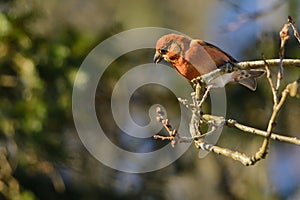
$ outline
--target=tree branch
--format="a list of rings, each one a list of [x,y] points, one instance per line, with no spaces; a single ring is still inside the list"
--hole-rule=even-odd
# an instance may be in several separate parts
[[[232,119],[228,119],[227,118],[225,126],[226,125],[229,127],[234,127],[238,129],[244,131],[242,132],[254,134],[265,137],[267,136],[267,132],[262,130],[251,127],[238,123],[236,120]],[[290,143],[293,144],[300,146],[300,139],[299,139],[296,137],[290,137],[277,134],[272,132],[271,137],[269,137],[273,140]]]
[[[219,68],[212,71],[196,78],[191,81],[195,86],[199,83],[200,87],[206,86],[210,83],[215,79],[223,75],[224,74],[239,70],[244,70],[255,69],[264,68],[266,65],[272,67],[281,65],[284,67],[289,67],[287,66],[294,67],[299,67],[300,69],[300,59],[266,59],[268,60],[248,61],[241,62],[235,63],[227,63]]]
[[[272,133],[273,128],[280,109],[281,109],[288,95],[293,96],[297,96],[299,87],[300,77],[297,80],[287,85],[283,91],[281,97],[279,101],[274,103],[273,111],[270,118],[266,132],[252,127],[243,125],[232,119],[226,119],[222,116],[217,116],[206,114],[201,113],[201,108],[199,102],[199,98],[196,97],[196,92],[191,93],[193,102],[192,104],[188,104],[186,100],[180,99],[179,101],[184,104],[188,108],[190,108],[193,114],[191,119],[190,128],[191,137],[181,137],[176,129],[172,129],[168,119],[165,116],[161,108],[157,108],[158,115],[157,120],[162,123],[169,134],[169,136],[154,135],[154,139],[170,140],[173,147],[179,142],[190,142],[194,141],[196,147],[203,150],[213,152],[224,156],[229,157],[240,162],[246,166],[253,165],[260,160],[266,157],[270,139],[286,142],[300,146],[300,140],[295,137],[290,137]],[[214,132],[219,127],[225,125],[229,127],[234,127],[244,132],[259,135],[265,137],[262,145],[256,153],[252,156],[248,156],[242,153],[210,144],[205,142],[204,137],[205,136]],[[203,123],[214,126],[212,130],[206,133],[201,133],[198,129],[201,123]],[[204,96],[201,98],[205,98]]]
[[[222,155],[226,157],[230,157],[235,160],[241,162],[242,164],[247,166],[251,164],[248,163],[251,163],[251,158],[248,156],[244,154],[237,151],[233,151],[227,148],[223,148],[218,146],[212,145],[208,143],[204,142],[197,141],[196,143],[196,147],[199,149],[205,150],[206,151],[213,152],[217,154]]]
[[[254,69],[261,68],[265,67],[265,63],[264,60],[260,60],[256,61],[250,61],[240,62],[235,65],[240,69]],[[282,61],[283,67],[300,67],[300,59],[283,59]],[[266,61],[270,67],[279,66],[280,62],[280,59],[267,59]]]

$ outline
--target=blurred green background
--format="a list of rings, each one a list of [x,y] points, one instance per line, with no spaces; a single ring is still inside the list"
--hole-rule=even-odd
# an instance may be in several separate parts
[[[199,1],[175,1],[101,0],[44,1],[34,0],[1,0],[0,5],[0,199],[18,199],[22,200],[41,199],[143,199],[147,200],[158,199],[300,199],[300,147],[271,141],[270,153],[266,159],[251,167],[244,167],[240,163],[211,153],[203,159],[198,159],[197,150],[192,147],[175,163],[158,171],[141,174],[132,174],[116,171],[102,164],[89,154],[79,139],[72,119],[72,89],[77,70],[89,52],[103,40],[120,32],[131,28],[151,26],[169,28],[182,32],[194,38],[200,38],[215,44],[240,60],[249,60],[260,59],[262,51],[267,58],[277,58],[280,43],[278,34],[288,15],[292,16],[300,29],[300,4],[298,0],[234,1],[227,0]],[[110,139],[124,148],[137,151],[149,142],[157,148],[166,143],[148,138],[145,143],[128,140],[128,144],[122,143],[120,137],[125,137],[114,124],[110,109],[110,98],[113,87],[122,74],[138,64],[148,63],[152,61],[154,50],[145,50],[117,59],[107,71],[96,95],[96,107],[99,119]],[[265,129],[272,106],[271,93],[266,80],[261,78],[256,92],[252,92],[241,86],[233,84],[227,86],[227,116],[254,127]],[[171,120],[178,121],[179,113],[176,98],[166,89],[144,87],[133,96],[133,102],[142,108],[147,108],[159,99],[167,109]],[[232,129],[225,128],[217,144],[250,154],[254,153],[262,142],[262,138],[248,135]],[[289,98],[280,114],[275,132],[300,137],[299,132],[300,109],[299,100]],[[286,58],[300,58],[300,46],[292,36],[286,47]],[[299,69],[287,68],[282,86],[294,80],[299,76]]]

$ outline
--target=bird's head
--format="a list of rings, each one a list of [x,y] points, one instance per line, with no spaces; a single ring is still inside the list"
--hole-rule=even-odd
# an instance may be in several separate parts
[[[184,50],[186,44],[190,42],[190,39],[186,37],[180,35],[174,34],[168,34],[163,36],[157,41],[156,46],[156,50],[153,62],[158,63],[163,59],[167,61],[168,62],[172,62],[172,60],[176,60],[177,58],[181,56],[182,50]]]

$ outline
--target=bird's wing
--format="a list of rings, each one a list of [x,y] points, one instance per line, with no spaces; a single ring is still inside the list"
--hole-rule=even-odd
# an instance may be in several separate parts
[[[190,64],[192,66],[202,75],[207,73],[217,68],[217,66],[215,62],[211,56],[209,55],[210,51],[207,51],[204,47],[200,42],[202,41],[198,40],[192,40],[189,45],[184,54],[184,59],[188,61]]]
[[[209,55],[217,55],[215,56],[211,56],[212,58],[215,62],[218,67],[223,65],[227,62],[231,61],[232,62],[237,62],[237,60],[233,57],[216,46],[210,43],[206,42],[202,40],[196,40],[198,44],[199,44],[206,50]]]

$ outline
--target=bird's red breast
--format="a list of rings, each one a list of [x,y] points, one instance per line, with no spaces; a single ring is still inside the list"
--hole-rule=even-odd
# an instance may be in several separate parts
[[[182,75],[190,81],[195,78],[202,75],[210,72],[224,65],[228,62],[237,62],[237,60],[219,48],[213,45],[202,40],[197,40],[187,37],[181,35],[173,34],[168,34],[163,36],[157,41],[156,48],[156,53],[154,58],[154,62],[158,63],[163,59],[172,64],[173,67]],[[216,87],[223,87],[226,83],[234,80],[240,83],[253,90],[255,90],[256,86],[256,82],[255,78],[262,75],[265,72],[262,70],[255,73],[251,77],[251,71],[243,70],[243,73],[240,71],[234,72],[230,74],[226,74],[218,81],[223,83],[216,83]],[[242,74],[248,74],[246,77],[241,77]],[[225,80],[221,80],[222,78]]]

